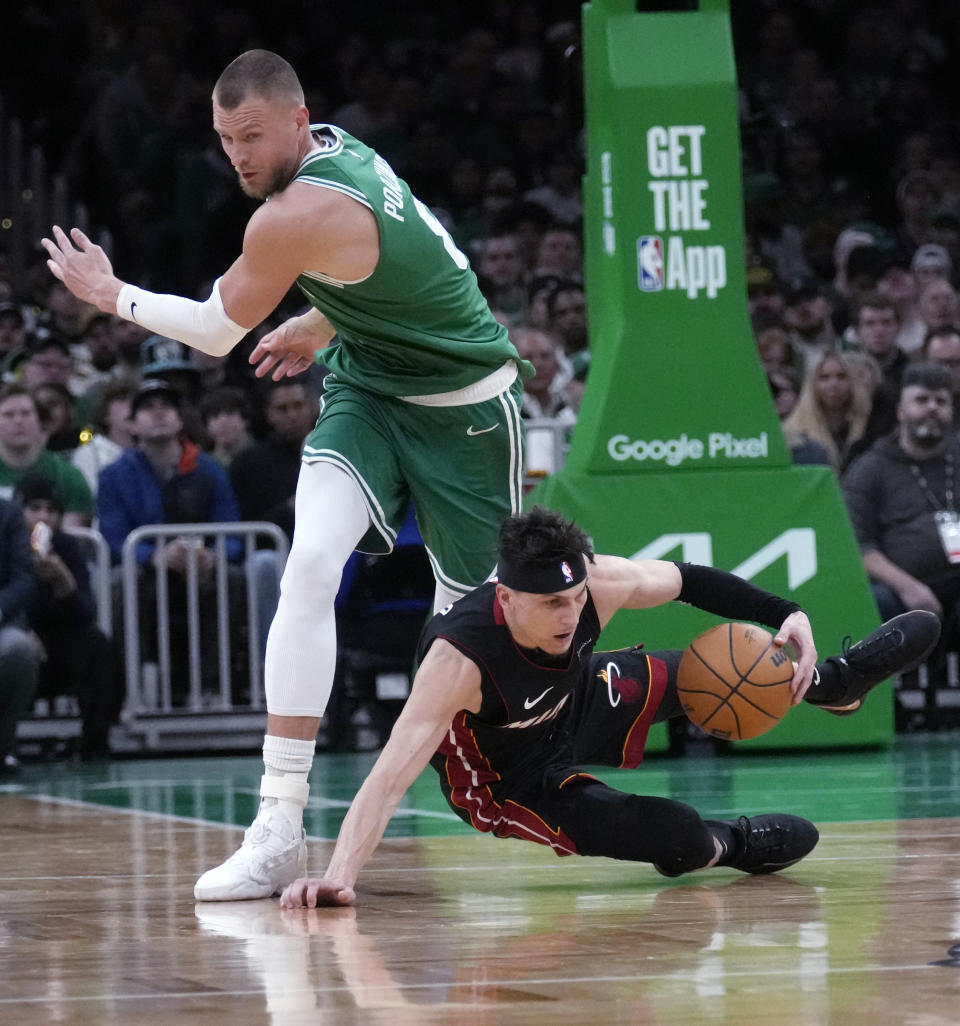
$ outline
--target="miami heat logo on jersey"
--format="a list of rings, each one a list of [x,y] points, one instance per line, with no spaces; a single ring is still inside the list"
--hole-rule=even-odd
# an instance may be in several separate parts
[[[619,668],[615,662],[611,661],[598,673],[599,678],[606,684],[610,703],[614,707],[620,704],[621,700],[629,704],[644,700],[648,690],[632,679],[621,677]]]

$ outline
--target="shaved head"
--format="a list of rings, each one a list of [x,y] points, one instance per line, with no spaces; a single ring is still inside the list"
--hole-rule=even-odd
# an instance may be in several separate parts
[[[246,98],[254,96],[267,101],[287,101],[296,106],[304,105],[304,94],[295,71],[285,59],[270,51],[255,49],[241,54],[223,71],[214,88],[213,100],[220,107],[226,110],[236,109]]]

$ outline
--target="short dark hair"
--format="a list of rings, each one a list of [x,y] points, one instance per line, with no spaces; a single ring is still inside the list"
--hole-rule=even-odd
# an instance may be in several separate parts
[[[576,292],[583,294],[585,298],[585,291],[584,286],[572,280],[565,280],[555,288],[551,292],[547,294],[546,303],[548,316],[552,321],[555,316],[557,300],[560,296]]]
[[[558,512],[535,505],[529,512],[508,516],[503,522],[499,533],[498,550],[501,557],[513,564],[522,565],[534,565],[553,560],[568,559],[572,556],[582,555],[592,564],[594,555],[591,541],[585,532],[573,522],[566,519]]]
[[[229,64],[215,84],[213,98],[220,107],[229,110],[236,109],[249,95],[269,100],[286,99],[299,105],[304,103],[303,90],[295,71],[285,59],[270,51],[261,49],[253,49],[242,54]]]
[[[906,388],[912,386],[918,386],[932,391],[943,390],[953,393],[953,378],[949,369],[942,364],[930,361],[919,361],[909,364],[905,369],[902,378],[900,392],[901,396]]]
[[[0,405],[12,397],[21,396],[26,397],[32,404],[35,411],[39,414],[38,405],[35,397],[27,387],[18,381],[14,381],[3,385],[0,389]]]
[[[36,473],[23,476],[14,488],[14,497],[24,508],[36,501],[45,501],[50,503],[62,514],[64,510],[64,502],[57,484],[47,476]]]
[[[864,294],[859,300],[857,304],[856,315],[858,321],[862,312],[865,308],[880,310],[891,310],[895,315],[898,322],[901,320],[900,315],[895,303],[889,296],[876,290],[872,290]]]
[[[242,390],[235,386],[222,386],[211,391],[201,402],[200,409],[201,417],[204,422],[222,413],[238,413],[249,422],[251,416],[250,405],[246,396]]]
[[[305,379],[284,377],[279,380],[275,380],[271,378],[265,378],[260,380],[258,395],[265,411],[278,391],[293,388],[301,390],[305,398],[316,400],[316,395]]]
[[[936,339],[960,336],[960,327],[953,325],[946,325],[930,328],[925,334],[921,349],[922,356],[926,359],[929,352],[930,343]]]
[[[91,423],[98,432],[105,433],[109,430],[108,417],[110,406],[114,403],[125,399],[131,402],[137,390],[137,386],[129,381],[119,379],[105,383],[97,394],[90,416]]]

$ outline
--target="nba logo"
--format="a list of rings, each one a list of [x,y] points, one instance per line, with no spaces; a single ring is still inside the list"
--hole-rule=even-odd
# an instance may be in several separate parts
[[[566,583],[573,583],[573,574],[568,562],[563,561],[560,567],[563,578]]]
[[[638,282],[640,290],[646,292],[653,292],[662,290],[664,286],[664,268],[662,239],[658,236],[642,236],[637,240]]]

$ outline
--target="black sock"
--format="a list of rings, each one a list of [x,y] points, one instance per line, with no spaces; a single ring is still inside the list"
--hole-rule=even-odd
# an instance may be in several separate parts
[[[733,824],[722,821],[706,820],[710,834],[721,844],[722,851],[716,865],[728,866],[740,856],[743,845],[743,839],[741,831],[735,828]]]
[[[833,657],[817,664],[816,669],[819,675],[819,682],[811,685],[806,694],[805,700],[816,705],[842,704],[846,691],[846,682],[839,668],[834,661]]]

